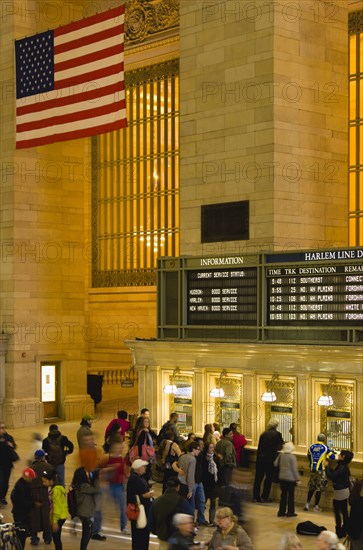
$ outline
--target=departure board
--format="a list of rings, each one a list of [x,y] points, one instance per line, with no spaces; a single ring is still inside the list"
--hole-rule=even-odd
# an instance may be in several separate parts
[[[266,325],[326,325],[331,326],[361,325],[363,320],[363,261],[349,262],[340,261],[339,253],[351,254],[348,259],[360,257],[358,251],[353,251],[336,251],[320,253],[307,253],[303,255],[304,263],[269,267],[265,267],[266,286],[267,290],[266,317]],[[271,261],[284,261],[289,255],[278,257],[271,256]],[[300,259],[303,254],[295,254],[296,260]],[[316,263],[319,259],[332,261]]]
[[[227,269],[223,267],[218,269],[187,270],[187,325],[193,325],[207,324],[212,325],[257,325],[257,267]]]

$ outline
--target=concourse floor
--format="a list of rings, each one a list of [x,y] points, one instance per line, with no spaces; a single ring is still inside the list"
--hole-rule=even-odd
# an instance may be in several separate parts
[[[305,512],[298,506],[295,512],[299,515],[295,518],[277,518],[278,501],[271,504],[248,504],[246,508],[250,529],[249,533],[253,541],[255,550],[278,550],[281,537],[285,532],[295,532],[296,524],[302,521],[309,520],[330,530],[334,530],[334,520],[332,511],[324,511],[320,513]],[[119,517],[118,512],[105,491],[103,499],[103,532],[107,537],[106,541],[99,541],[91,540],[88,547],[89,550],[131,550],[131,537],[122,535],[119,529]],[[14,437],[18,447],[17,451],[21,458],[15,465],[10,481],[10,488],[7,496],[9,500],[11,490],[16,480],[20,477],[22,469],[26,466],[26,461],[31,458],[32,448],[32,434],[36,432],[46,437],[48,430],[49,424],[25,428],[7,430]],[[76,439],[76,432],[79,426],[79,422],[56,422],[61,432],[75,443],[75,452],[67,457],[66,468],[66,486],[70,483],[74,470],[78,465],[78,457]],[[67,520],[62,531],[63,550],[78,550],[80,542],[80,526],[76,526],[76,534],[73,533],[73,525],[71,520]],[[97,416],[93,424],[97,444],[102,445],[105,426],[114,415],[104,413]],[[316,537],[306,537],[300,537],[302,544],[303,550],[316,550]],[[213,528],[201,527],[195,540],[208,541],[213,533]],[[4,517],[4,521],[12,521],[11,504],[9,504],[0,510]],[[155,537],[151,535],[150,544],[150,550],[158,550],[158,543]],[[157,496],[161,493],[161,486],[156,483],[154,489]],[[42,541],[37,548],[54,548],[53,544],[47,547]],[[30,539],[27,539],[26,549],[31,549]]]

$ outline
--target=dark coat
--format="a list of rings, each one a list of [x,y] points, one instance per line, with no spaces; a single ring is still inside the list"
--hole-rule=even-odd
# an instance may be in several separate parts
[[[36,533],[41,531],[46,532],[51,532],[50,511],[50,505],[48,493],[48,488],[43,485],[42,478],[43,471],[50,472],[55,468],[44,460],[34,460],[30,467],[36,472],[37,476],[31,483],[31,489],[32,497],[34,502],[39,502],[43,505],[40,507],[33,507],[30,513],[30,524],[32,533]]]
[[[283,445],[283,439],[281,433],[274,428],[268,429],[260,435],[257,452],[257,461],[261,462],[270,463],[272,464],[276,458],[279,450],[281,450]]]
[[[13,451],[16,449],[15,439],[9,434],[6,431],[0,438],[0,468],[4,470],[12,468],[15,456]]]
[[[90,518],[94,517],[96,509],[96,496],[100,493],[100,489],[98,483],[94,486],[90,483],[82,483],[75,488],[76,496],[76,504],[77,516],[80,517]]]
[[[216,498],[218,495],[218,485],[214,477],[209,471],[208,466],[208,462],[204,452],[202,455],[202,481],[204,489],[206,499],[211,498]],[[215,462],[217,463],[217,459],[215,455],[214,458]]]
[[[31,483],[27,481],[22,478],[20,478],[15,484],[13,489],[11,493],[11,500],[13,505],[12,512],[14,518],[14,522],[17,522],[29,528],[30,528],[30,514],[34,506],[34,503],[31,490]]]
[[[173,531],[172,520],[175,513],[188,513],[189,508],[186,499],[178,494],[175,488],[167,488],[163,495],[162,495],[153,502],[149,519],[151,532],[157,535],[160,540],[167,542]]]
[[[356,540],[360,538],[363,528],[362,517],[363,519],[363,497],[360,496],[351,502],[350,515],[348,520],[347,531],[351,538],[351,539]]]
[[[339,460],[335,469],[333,469],[330,465],[326,467],[326,474],[328,479],[332,480],[334,489],[336,490],[345,489],[349,487],[349,481],[350,471],[348,465],[343,462]]]

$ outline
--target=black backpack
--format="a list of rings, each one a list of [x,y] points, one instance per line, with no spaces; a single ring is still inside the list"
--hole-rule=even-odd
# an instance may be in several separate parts
[[[161,428],[157,437],[157,445],[160,446],[164,438],[166,432],[169,428],[171,424],[170,420],[169,422],[168,420]]]
[[[62,435],[58,436],[60,437],[54,438],[50,438],[48,435],[48,443],[49,447],[47,453],[47,460],[51,465],[56,466],[61,465],[64,461],[64,453],[63,449],[61,445],[61,441]]]
[[[77,508],[76,493],[74,487],[71,485],[67,493],[67,501],[68,511],[72,519],[74,519],[77,515]]]
[[[310,521],[306,521],[297,524],[296,529],[297,534],[304,535],[318,536],[321,532],[327,530],[324,526],[319,526]]]

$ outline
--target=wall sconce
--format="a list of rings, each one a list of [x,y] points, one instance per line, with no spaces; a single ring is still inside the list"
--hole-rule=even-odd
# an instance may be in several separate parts
[[[274,374],[272,377],[271,382],[270,380],[267,384],[267,391],[264,392],[261,397],[261,400],[268,403],[275,402],[277,399],[275,392],[273,391],[275,383],[275,382],[278,378],[278,375]]]
[[[163,389],[163,393],[168,394],[173,394],[175,395],[177,393],[178,389],[174,382],[174,377],[180,373],[180,369],[178,367],[176,368],[175,368],[172,374],[171,381],[171,383],[165,385]]]
[[[223,369],[219,377],[219,379],[218,386],[215,387],[211,389],[209,395],[214,398],[223,398],[225,395],[225,393],[223,389],[221,384],[222,380],[222,378],[227,376],[227,371]]]
[[[331,377],[325,393],[320,396],[317,402],[318,406],[325,406],[327,407],[333,405],[334,403],[332,396],[329,393],[331,389],[333,384],[335,383],[336,379],[335,377]]]
[[[134,372],[135,370],[133,365],[129,370],[125,378],[121,380],[121,387],[124,388],[133,388],[134,386],[134,382],[131,378],[131,372]]]

